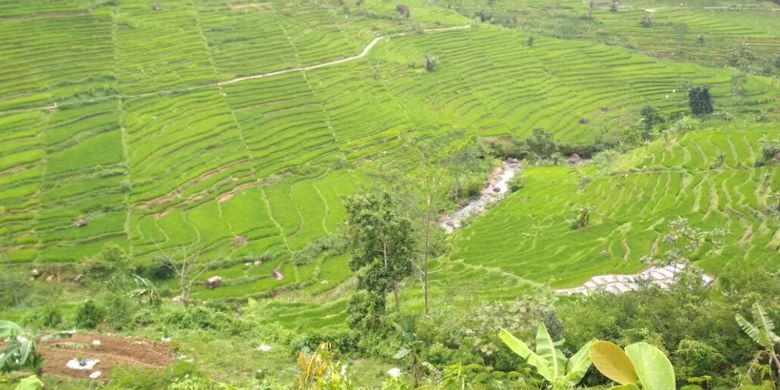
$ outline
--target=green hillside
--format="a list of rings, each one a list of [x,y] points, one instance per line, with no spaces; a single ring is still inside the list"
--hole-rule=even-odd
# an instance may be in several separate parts
[[[725,389],[746,385],[754,349],[733,318],[759,300],[774,319],[780,314],[780,210],[780,6],[777,1],[735,0],[416,0],[403,2],[320,0],[0,0],[0,268],[0,317],[44,333],[67,328],[152,340],[173,337],[165,363],[149,363],[123,349],[110,360],[140,367],[174,367],[159,377],[125,370],[88,383],[86,374],[61,375],[44,365],[46,388],[186,388],[186,378],[202,378],[212,389],[219,382],[243,388],[283,388],[300,376],[294,356],[328,341],[354,369],[354,389],[554,388],[496,338],[501,326],[528,342],[541,322],[551,330],[568,356],[590,339],[601,338],[621,345],[647,340],[672,358],[678,388]],[[696,233],[682,238],[703,241],[676,254],[716,280],[709,290],[693,282],[664,290],[644,287],[623,296],[562,297],[560,289],[576,287],[599,275],[640,273],[672,246],[670,222],[683,217]],[[357,246],[355,197],[384,193],[393,201],[393,213],[379,217],[399,233],[408,218],[413,241],[408,270],[376,296],[369,295],[372,278],[388,277],[394,248],[383,248],[384,271],[355,266],[368,249]],[[439,230],[444,217],[493,193],[498,198],[451,235]],[[704,86],[710,94],[713,112],[694,113],[692,93]],[[516,158],[519,172],[505,197],[495,181]],[[780,374],[770,362],[751,383],[778,386]],[[103,315],[91,328],[80,319],[88,298]],[[610,382],[591,368],[580,385],[606,389]],[[0,390],[19,380],[0,364]],[[582,208],[590,209],[590,219],[580,227],[571,224]],[[533,148],[541,134],[549,137],[548,152]],[[0,349],[15,341],[0,325]],[[707,242],[709,232],[725,232],[722,243]],[[691,323],[660,323],[664,317],[687,317]],[[59,346],[41,344],[45,362]],[[630,304],[647,305],[628,314],[616,310]],[[417,328],[412,332],[399,330],[408,316]],[[387,379],[391,367],[402,367],[402,377]],[[711,314],[712,332],[698,321]],[[589,320],[604,311],[604,322]],[[132,378],[149,377],[143,386]],[[390,233],[374,227],[377,237]],[[678,337],[687,326],[690,338]]]

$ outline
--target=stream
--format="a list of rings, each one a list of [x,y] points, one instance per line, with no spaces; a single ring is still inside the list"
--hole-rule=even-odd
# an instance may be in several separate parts
[[[499,201],[503,199],[509,191],[509,184],[517,174],[519,170],[519,162],[514,159],[508,159],[502,163],[502,166],[495,169],[491,175],[490,179],[486,184],[481,194],[478,198],[470,200],[469,203],[459,209],[452,214],[443,216],[440,220],[439,225],[449,234],[462,227],[463,220],[483,213],[488,205]]]

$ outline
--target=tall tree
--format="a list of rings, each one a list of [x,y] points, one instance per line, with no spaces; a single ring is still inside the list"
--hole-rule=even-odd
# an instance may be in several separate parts
[[[424,315],[429,315],[429,265],[431,258],[436,256],[444,233],[436,226],[446,195],[447,174],[450,161],[446,158],[463,147],[464,137],[462,132],[455,131],[447,135],[423,141],[415,140],[404,146],[407,154],[420,156],[415,160],[406,160],[400,163],[392,163],[375,172],[376,180],[391,192],[402,208],[403,212],[412,220],[421,239],[418,243],[417,252],[418,261],[417,268],[424,295]]]
[[[698,116],[712,113],[714,110],[712,102],[712,98],[709,92],[709,86],[693,86],[689,92],[689,105],[692,114]]]
[[[351,251],[350,268],[354,271],[360,271],[358,278],[358,288],[367,292],[367,298],[375,312],[383,313],[385,305],[385,296],[393,291],[397,307],[399,308],[398,283],[412,272],[413,266],[412,260],[415,254],[416,241],[411,220],[401,213],[388,192],[380,194],[362,194],[351,197],[347,203],[347,232]],[[353,308],[353,312],[361,310],[357,308]],[[354,304],[361,303],[355,300]]]

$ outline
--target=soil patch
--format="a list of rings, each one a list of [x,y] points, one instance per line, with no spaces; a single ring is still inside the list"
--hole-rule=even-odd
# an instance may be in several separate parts
[[[152,342],[145,340],[102,335],[75,334],[71,338],[46,341],[37,346],[44,359],[43,366],[43,373],[68,376],[78,378],[87,378],[95,371],[101,371],[101,379],[109,378],[111,369],[119,365],[131,365],[144,368],[165,367],[172,363],[171,352],[168,344]],[[73,359],[95,359],[100,360],[92,370],[75,370],[67,367],[67,362]],[[99,340],[101,345],[93,345],[93,340]]]

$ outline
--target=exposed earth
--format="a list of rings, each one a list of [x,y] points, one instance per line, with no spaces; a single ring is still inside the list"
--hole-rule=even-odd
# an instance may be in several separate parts
[[[140,339],[124,338],[105,335],[75,334],[69,338],[51,340],[40,343],[38,347],[44,360],[43,369],[44,373],[63,375],[78,378],[88,378],[96,372],[100,372],[99,379],[105,379],[109,376],[112,369],[120,365],[130,365],[143,368],[160,367],[166,367],[173,361],[169,345],[165,343],[147,341]],[[68,362],[74,359],[79,360],[99,360],[92,369],[74,369],[68,367]]]

